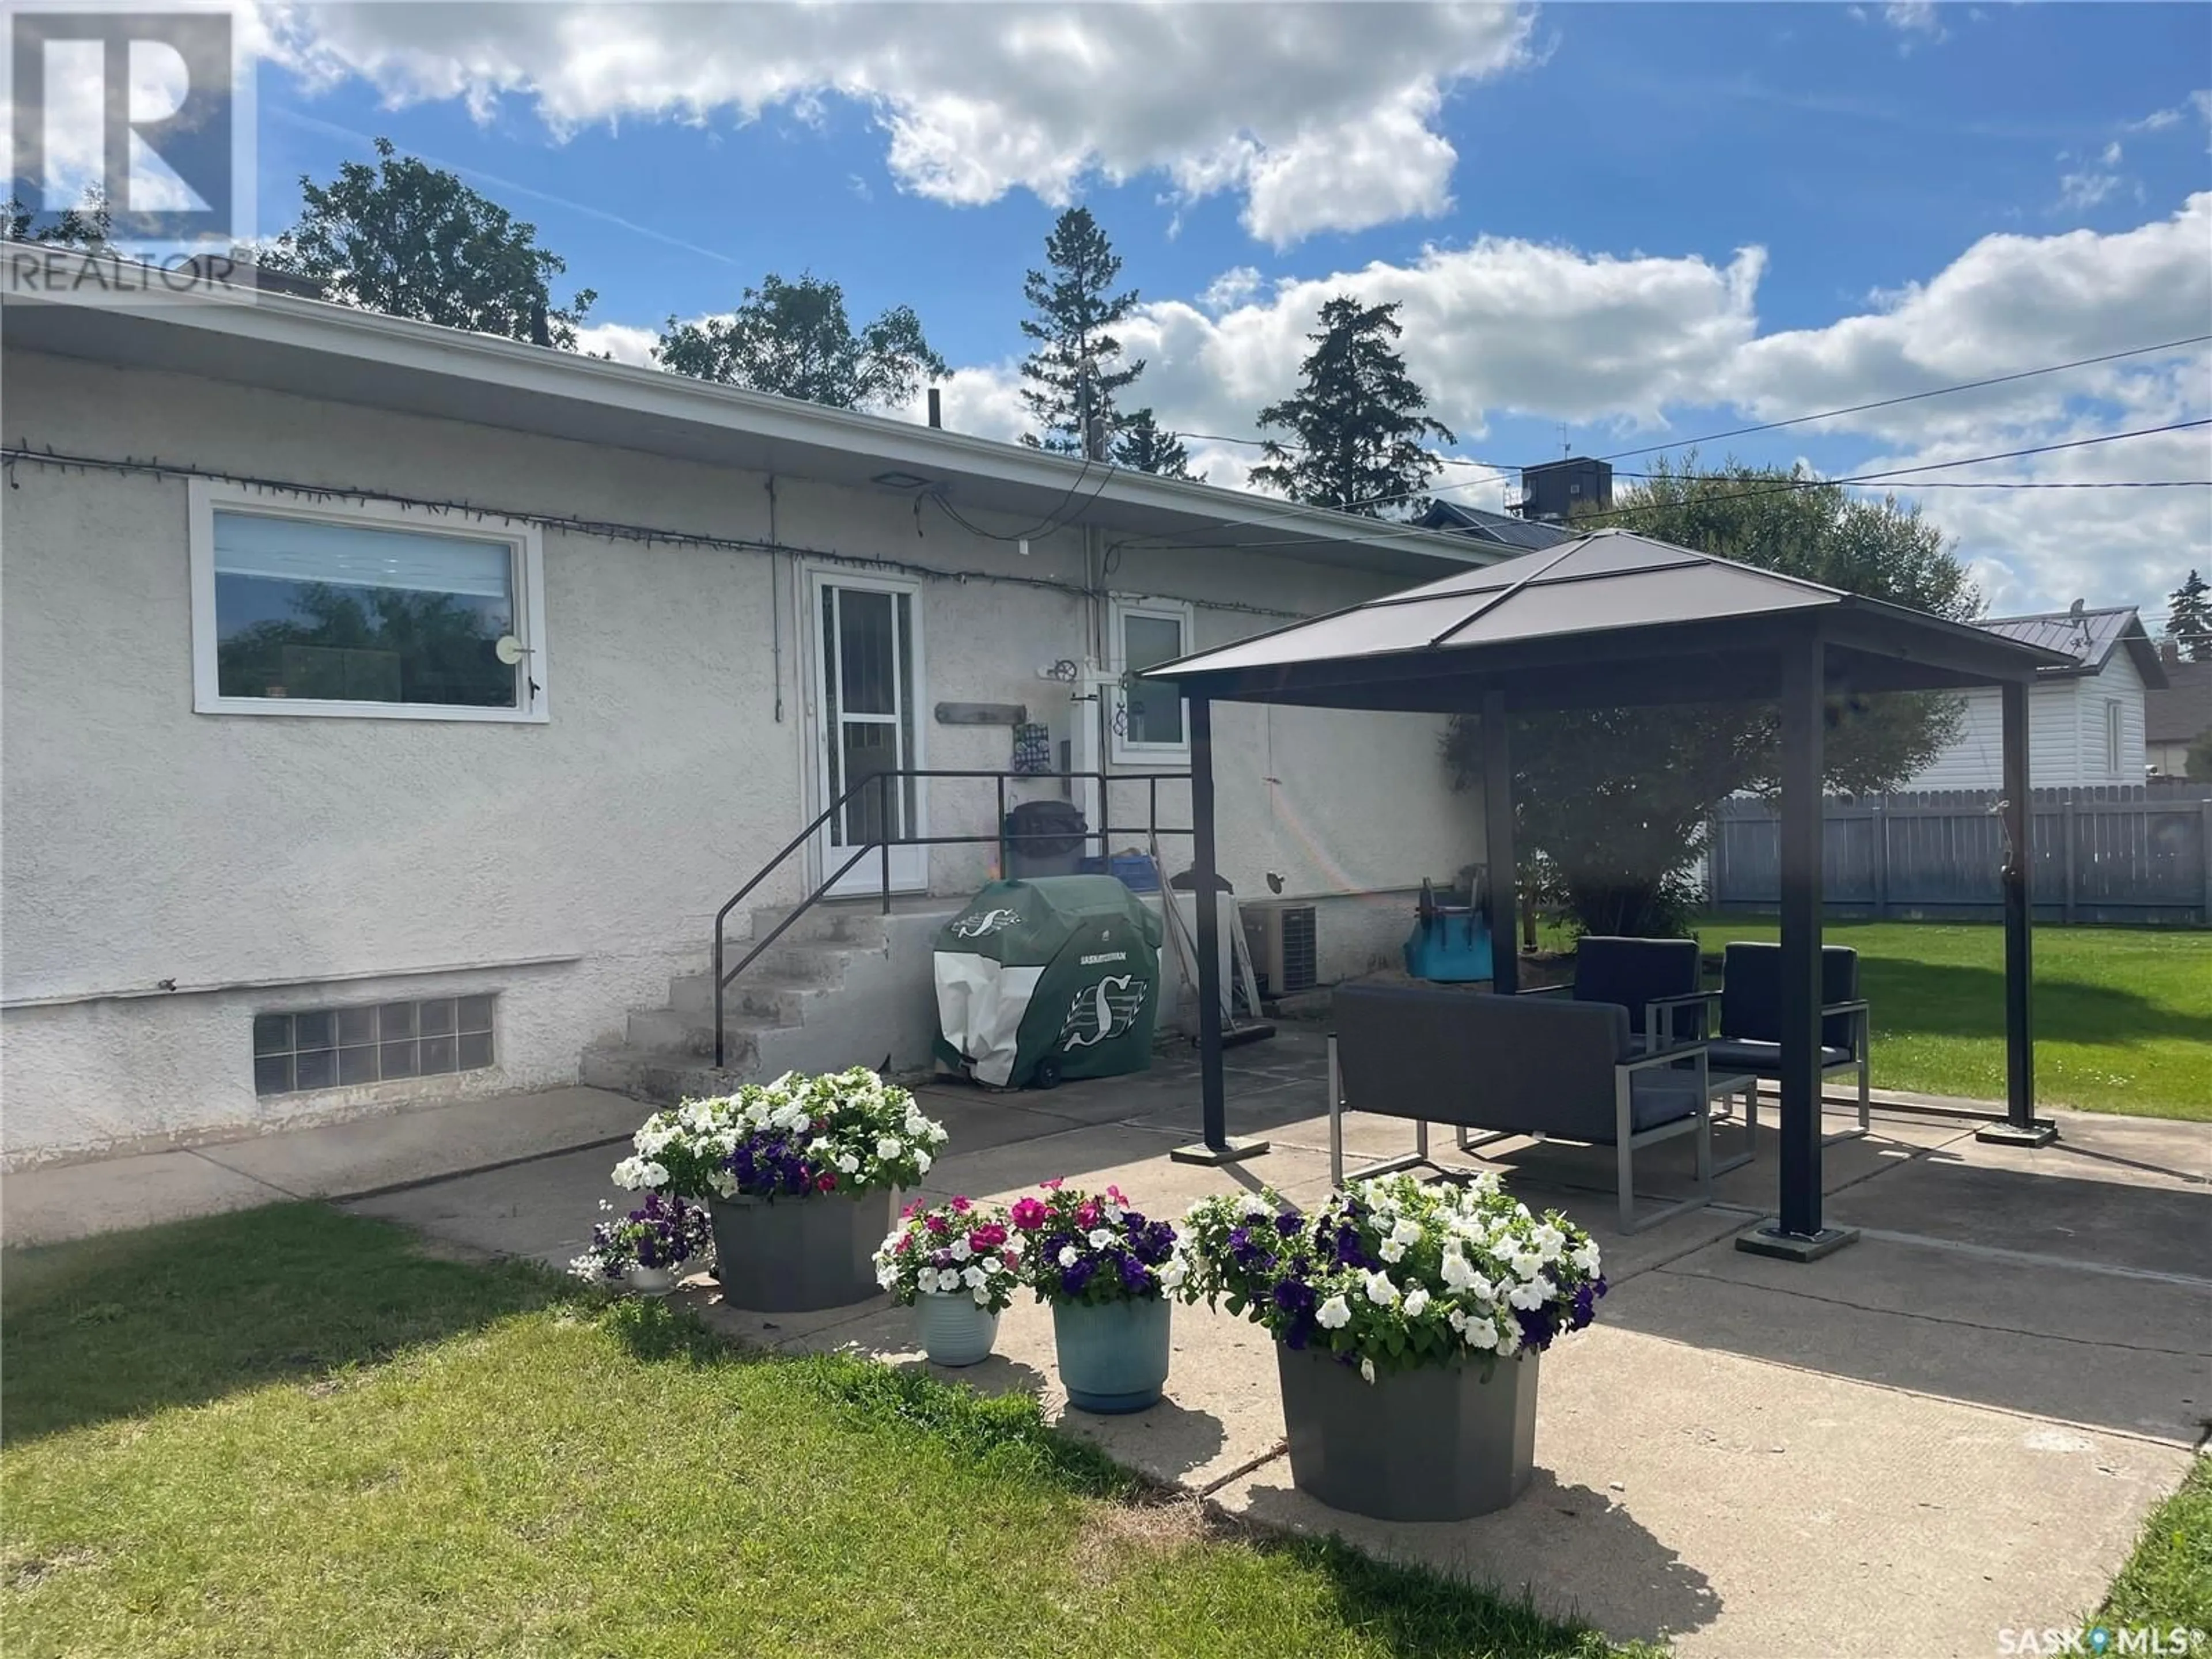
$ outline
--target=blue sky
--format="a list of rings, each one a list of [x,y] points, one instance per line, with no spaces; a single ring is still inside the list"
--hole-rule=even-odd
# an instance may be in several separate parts
[[[1130,338],[1153,362],[1138,392],[1182,430],[1247,434],[1258,404],[1289,388],[1314,306],[1339,287],[1406,302],[1407,359],[1461,438],[1462,499],[1495,505],[1504,487],[1490,471],[1575,449],[1601,453],[2212,331],[2212,9],[2197,5],[1650,4],[1482,8],[1217,5],[1164,14],[1132,8],[919,5],[794,16],[769,7],[376,7],[280,16],[260,90],[261,228],[291,222],[301,173],[325,178],[380,132],[506,202],[598,292],[595,344],[637,359],[662,319],[724,310],[766,271],[836,276],[857,313],[908,302],[957,372],[947,391],[951,425],[1012,437],[1020,281],[1060,205],[1081,199],[1106,226],[1148,308]],[[2156,599],[2191,565],[2212,568],[2212,489],[2016,491],[1927,490],[1997,610]],[[1924,464],[2204,416],[2212,400],[2212,359],[2203,347],[1707,448],[1841,472]],[[2203,428],[1936,475],[2052,482],[2212,477],[2212,441]],[[1238,483],[1249,448],[1211,444],[1200,456],[1216,482]]]

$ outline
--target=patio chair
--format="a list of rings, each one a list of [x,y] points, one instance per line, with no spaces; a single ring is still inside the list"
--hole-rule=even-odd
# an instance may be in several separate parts
[[[1540,988],[1521,993],[1525,995],[1569,994],[1575,1002],[1613,1003],[1629,1011],[1635,1041],[1646,1050],[1667,1042],[1693,1040],[1702,1035],[1702,1009],[1680,1001],[1700,990],[1700,953],[1696,939],[1585,935],[1577,943],[1572,985]]]
[[[1738,941],[1724,945],[1722,988],[1657,1001],[1655,1012],[1717,1003],[1717,1027],[1707,1047],[1711,1072],[1778,1080],[1780,1074],[1780,945]],[[1848,946],[1824,946],[1821,952],[1821,1046],[1819,1059],[1820,1080],[1841,1073],[1856,1076],[1857,1127],[1826,1138],[1826,1143],[1863,1136],[1870,1132],[1869,1008],[1859,994],[1857,952]],[[1756,1133],[1756,1095],[1751,1097],[1751,1133]]]
[[[1350,983],[1336,988],[1328,1045],[1330,1166],[1335,1185],[1429,1164],[1429,1123],[1456,1125],[1462,1152],[1515,1135],[1553,1138],[1615,1147],[1620,1225],[1632,1234],[1711,1200],[1712,1155],[1705,1043],[1693,1041],[1639,1053],[1632,1038],[1628,1012],[1620,1005],[1493,995],[1427,984]],[[1686,1134],[1694,1137],[1697,1193],[1638,1215],[1635,1209],[1632,1154],[1655,1143]],[[1346,1172],[1342,1116],[1349,1109],[1413,1120],[1416,1126],[1414,1152]]]

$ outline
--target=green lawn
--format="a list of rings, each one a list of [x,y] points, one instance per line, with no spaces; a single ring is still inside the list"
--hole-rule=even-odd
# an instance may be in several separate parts
[[[2212,1121],[2212,933],[2048,926],[2034,930],[2033,983],[2038,1100],[2044,1104]],[[1873,1024],[1873,1079],[1876,1086],[1950,1096],[2001,1100],[2005,1095],[2002,933],[1996,925],[1830,922],[1824,927],[1826,942],[1856,948]],[[1716,952],[1729,939],[1771,939],[1778,936],[1772,922],[1730,919],[1699,924],[1703,947]]]
[[[2201,1455],[2179,1492],[2149,1516],[2131,1555],[2096,1616],[2098,1621],[2114,1627],[2146,1626],[2166,1632],[2176,1626],[2212,1633],[2212,1455]]]
[[[1146,1496],[1091,1450],[1048,1429],[1028,1396],[988,1400],[923,1376],[842,1358],[783,1359],[735,1351],[659,1304],[608,1304],[529,1269],[431,1259],[398,1230],[316,1206],[295,1205],[6,1255],[0,1462],[0,1607],[9,1655],[642,1656],[951,1654],[1053,1656],[1607,1656],[1607,1644],[1468,1589],[1374,1563],[1336,1544],[1255,1541]]]

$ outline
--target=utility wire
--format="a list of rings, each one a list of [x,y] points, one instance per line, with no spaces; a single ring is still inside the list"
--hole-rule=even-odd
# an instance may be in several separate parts
[[[1887,408],[1929,398],[1985,388],[2088,366],[2177,349],[2212,341],[2212,335],[2202,335],[2024,370],[1776,421],[1754,424],[1606,454],[1596,459],[1612,461]]]

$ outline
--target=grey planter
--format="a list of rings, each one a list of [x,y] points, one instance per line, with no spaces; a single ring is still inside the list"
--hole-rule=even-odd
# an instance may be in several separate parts
[[[1388,1521],[1456,1520],[1503,1508],[1525,1489],[1532,1478],[1540,1356],[1533,1352],[1497,1363],[1487,1382],[1480,1362],[1379,1373],[1373,1385],[1364,1382],[1358,1368],[1317,1350],[1295,1351],[1278,1345],[1279,1370],[1293,1486],[1334,1509]]]
[[[799,1197],[713,1199],[709,1207],[716,1249],[716,1273],[726,1304],[762,1312],[794,1312],[848,1305],[880,1294],[872,1257],[890,1229],[897,1200],[896,1191],[878,1191],[852,1196],[829,1194]]]

